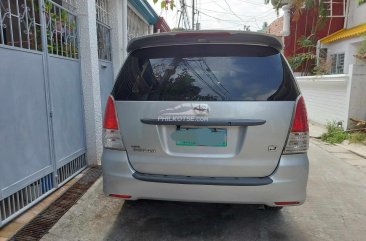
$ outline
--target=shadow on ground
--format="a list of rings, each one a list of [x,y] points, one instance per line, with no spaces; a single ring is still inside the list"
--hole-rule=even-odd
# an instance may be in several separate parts
[[[176,202],[138,200],[140,201],[131,201],[124,204],[118,217],[106,240],[216,240],[294,240],[307,240],[304,234],[296,227],[290,215],[285,215],[286,210],[276,211],[259,210],[257,205],[238,205]]]

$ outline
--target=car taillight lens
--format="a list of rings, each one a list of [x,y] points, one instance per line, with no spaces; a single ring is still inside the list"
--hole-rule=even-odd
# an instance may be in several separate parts
[[[284,152],[284,154],[288,154],[303,153],[307,151],[309,146],[309,129],[306,108],[304,100],[304,99],[301,95],[297,100],[296,105],[294,118],[289,136]]]
[[[123,150],[124,150],[124,148],[120,133],[117,116],[115,108],[114,100],[112,96],[109,96],[107,102],[106,106],[105,111],[103,126],[103,142],[104,148],[110,149]]]

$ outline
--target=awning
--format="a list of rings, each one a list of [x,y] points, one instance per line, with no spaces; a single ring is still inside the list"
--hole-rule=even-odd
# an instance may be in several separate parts
[[[339,40],[343,39],[361,35],[361,34],[366,33],[366,22],[365,24],[361,24],[351,28],[347,29],[342,29],[332,34],[321,39],[320,40],[321,43],[325,44],[333,42]]]

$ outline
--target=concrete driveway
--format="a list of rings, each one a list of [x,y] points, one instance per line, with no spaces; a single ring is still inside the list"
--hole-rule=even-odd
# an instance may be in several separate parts
[[[94,185],[73,208],[69,210],[42,240],[46,241],[57,240],[190,240],[295,240],[365,240],[366,232],[366,160],[350,153],[341,148],[333,146],[328,146],[313,139],[310,146],[309,156],[311,161],[307,203],[299,207],[288,207],[279,212],[261,210],[255,205],[236,205],[146,201],[126,202],[106,197],[102,193],[102,183],[99,179]]]

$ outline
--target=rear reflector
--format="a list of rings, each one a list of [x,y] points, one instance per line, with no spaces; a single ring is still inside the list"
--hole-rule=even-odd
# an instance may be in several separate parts
[[[290,154],[303,153],[307,151],[309,146],[309,131],[307,115],[304,99],[301,95],[297,101],[295,111],[293,123],[291,129],[285,149],[283,154]]]
[[[119,194],[111,194],[108,196],[115,197],[124,199],[128,199],[131,198],[131,195]]]
[[[111,149],[120,150],[124,150],[124,148],[119,129],[119,126],[113,97],[109,96],[107,101],[103,125],[104,130],[103,131],[103,144],[104,148]]]
[[[297,201],[289,201],[287,202],[275,202],[276,205],[297,205],[301,203]]]

